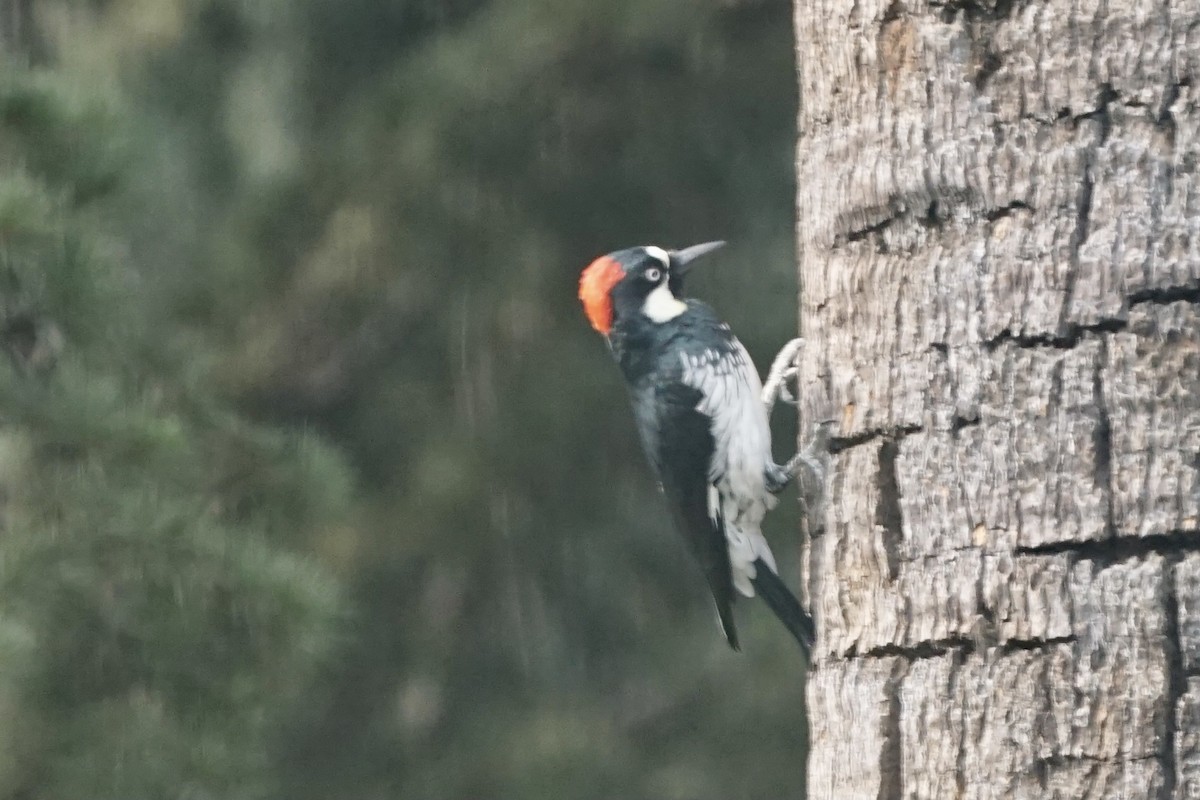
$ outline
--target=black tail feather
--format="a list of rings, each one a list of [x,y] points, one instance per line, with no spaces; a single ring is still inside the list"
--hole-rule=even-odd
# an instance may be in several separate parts
[[[803,609],[797,599],[773,570],[759,558],[754,564],[757,576],[752,581],[757,593],[792,634],[803,649],[806,656],[810,655],[815,639],[815,629],[813,620]]]
[[[732,603],[728,602],[723,605],[718,601],[717,605],[718,619],[720,625],[730,648],[735,651],[740,651],[740,645],[732,610]]]

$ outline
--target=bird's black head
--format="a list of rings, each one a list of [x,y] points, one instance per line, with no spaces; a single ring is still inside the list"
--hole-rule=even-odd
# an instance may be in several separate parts
[[[579,296],[591,324],[598,331],[607,336],[616,322],[631,315],[641,314],[653,322],[660,324],[676,317],[686,309],[682,301],[684,276],[697,258],[724,245],[722,240],[670,251],[654,246],[635,247],[610,253],[595,260],[584,271],[581,277]]]

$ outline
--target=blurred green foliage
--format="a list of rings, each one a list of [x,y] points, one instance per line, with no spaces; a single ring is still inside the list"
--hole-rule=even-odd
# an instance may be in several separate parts
[[[598,253],[643,242],[675,246],[721,237],[732,245],[691,282],[738,330],[762,366],[795,328],[792,174],[795,104],[789,3],[779,0],[92,0],[33,0],[45,66],[10,66],[0,87],[0,308],[8,364],[0,368],[0,509],[0,798],[794,797],[803,795],[802,659],[784,630],[757,604],[740,605],[745,654],[726,652],[698,575],[672,532],[637,445],[618,374],[575,302],[577,272]],[[780,559],[792,562],[795,515],[785,507],[769,521]]]
[[[9,68],[0,87],[0,153],[0,280],[4,286],[0,338],[7,356],[0,372],[0,487],[3,493],[3,538],[0,553],[0,634],[4,662],[0,684],[0,796],[17,798],[265,797],[282,785],[272,765],[272,743],[320,670],[333,662],[345,613],[338,582],[295,542],[349,513],[351,477],[341,457],[306,434],[249,421],[218,395],[188,382],[185,370],[162,370],[156,365],[179,355],[213,363],[198,343],[181,352],[155,329],[166,322],[144,312],[141,271],[151,267],[130,260],[116,228],[95,223],[123,175],[138,167],[121,142],[124,124],[107,99],[81,91],[69,75]]]

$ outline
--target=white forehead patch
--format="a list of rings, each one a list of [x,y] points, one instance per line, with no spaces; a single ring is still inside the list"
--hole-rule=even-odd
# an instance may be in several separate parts
[[[670,264],[670,258],[667,252],[660,247],[651,245],[643,248],[647,254],[661,262],[664,268],[669,268]]]

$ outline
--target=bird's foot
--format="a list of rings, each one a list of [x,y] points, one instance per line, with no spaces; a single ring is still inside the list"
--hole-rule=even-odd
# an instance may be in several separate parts
[[[779,351],[773,360],[762,389],[761,400],[769,418],[777,402],[782,400],[790,405],[798,405],[797,397],[790,391],[788,384],[798,375],[798,362],[806,341],[798,337],[787,342]],[[767,487],[774,495],[784,490],[796,477],[802,468],[812,473],[819,471],[819,464],[808,454],[809,448],[804,449],[782,466],[773,464],[768,468],[766,477]]]
[[[782,466],[773,464],[767,469],[766,484],[770,493],[779,494],[793,481],[797,481],[806,517],[815,523],[823,517],[824,489],[832,457],[829,447],[836,419],[826,418],[814,423],[806,445]],[[799,374],[798,362],[805,343],[803,339],[797,338],[788,342],[776,355],[765,381],[761,398],[769,417],[777,401],[781,399],[792,405],[798,405],[797,397],[789,391],[787,384]]]
[[[776,495],[793,481],[797,481],[804,522],[804,529],[813,535],[824,528],[824,510],[826,495],[825,489],[831,465],[830,441],[836,420],[825,419],[816,423],[808,443],[784,465],[772,465],[767,474],[767,489]]]
[[[814,491],[820,491],[828,471],[830,459],[829,444],[836,419],[824,419],[814,424],[812,434],[807,444],[794,456],[782,465],[771,465],[767,473],[767,489],[776,495],[787,487],[793,480],[799,479],[801,486],[801,494],[806,497]]]
[[[769,417],[777,401],[781,399],[790,404],[798,402],[788,388],[787,383],[798,374],[798,358],[805,344],[803,338],[795,338],[783,346],[774,359],[763,387],[761,398]]]

